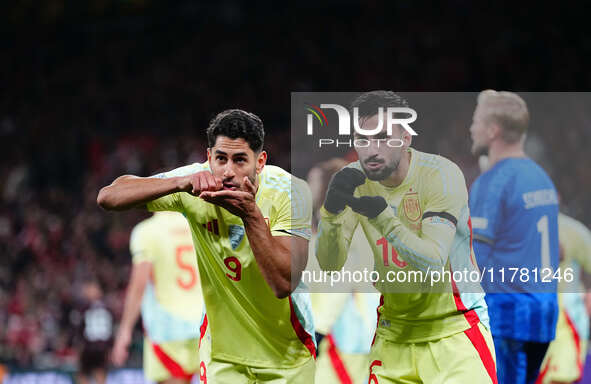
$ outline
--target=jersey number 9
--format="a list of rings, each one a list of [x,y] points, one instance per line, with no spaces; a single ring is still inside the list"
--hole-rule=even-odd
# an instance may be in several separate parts
[[[231,256],[224,259],[224,263],[226,266],[233,274],[227,273],[226,272],[226,276],[232,280],[236,281],[240,281],[241,279],[241,264],[239,260],[235,257]]]

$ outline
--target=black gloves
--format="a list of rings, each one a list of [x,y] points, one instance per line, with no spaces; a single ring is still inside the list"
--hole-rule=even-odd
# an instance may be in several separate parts
[[[348,205],[356,212],[366,216],[371,219],[379,215],[387,206],[385,199],[380,196],[364,196],[357,198],[353,196],[356,188],[365,183],[366,176],[363,172],[357,169],[346,167],[335,174],[330,182],[325,201],[324,206],[327,211],[334,214],[338,214]]]
[[[340,213],[345,207],[349,198],[352,198],[355,190],[358,186],[364,184],[366,177],[364,173],[354,168],[346,167],[334,174],[329,185],[326,195],[324,206],[327,211],[334,214]]]
[[[347,203],[354,211],[367,217],[371,219],[377,217],[380,213],[386,209],[388,205],[385,199],[381,196],[363,196],[359,198],[351,197]]]

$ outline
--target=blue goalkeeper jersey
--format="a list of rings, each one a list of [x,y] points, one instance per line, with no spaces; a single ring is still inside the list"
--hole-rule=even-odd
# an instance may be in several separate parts
[[[544,170],[529,158],[509,158],[500,161],[476,180],[470,190],[470,203],[476,257],[483,276],[482,286],[485,290],[493,336],[525,341],[548,342],[554,338],[556,321],[558,316],[556,271],[559,262],[558,219],[558,197],[553,183]]]

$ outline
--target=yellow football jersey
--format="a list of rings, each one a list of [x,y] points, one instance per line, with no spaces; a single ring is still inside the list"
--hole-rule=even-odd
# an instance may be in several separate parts
[[[310,301],[308,293],[295,293],[284,299],[277,299],[260,271],[250,247],[242,220],[220,207],[209,203],[188,193],[183,192],[167,195],[148,203],[148,209],[153,211],[171,210],[183,213],[190,224],[200,272],[206,309],[206,317],[211,333],[211,358],[219,360],[256,367],[285,368],[298,366],[307,363],[316,350]],[[311,194],[306,183],[278,167],[266,165],[258,176],[257,205],[268,223],[273,236],[298,236],[309,240],[311,229]],[[170,177],[186,175],[209,169],[208,163],[196,163],[154,177]]]
[[[573,382],[579,380],[582,373],[587,352],[587,342],[589,335],[589,317],[585,306],[583,293],[585,289],[580,278],[582,268],[587,273],[591,273],[591,231],[582,223],[560,212],[558,218],[559,238],[562,258],[560,268],[564,276],[572,276],[572,282],[562,278],[558,286],[560,312],[556,328],[556,337],[550,344],[543,363],[540,376],[543,383],[558,382]]]
[[[172,212],[158,212],[154,216],[139,223],[132,231],[130,242],[130,248],[134,264],[148,262],[152,264],[152,275],[144,293],[142,304],[142,320],[148,337],[153,341],[159,343],[163,342],[184,340],[199,337],[199,326],[202,316],[203,304],[196,259],[189,227],[187,222],[182,215]]]
[[[416,343],[434,340],[462,332],[480,322],[488,327],[488,314],[483,292],[478,279],[474,282],[468,278],[464,281],[437,283],[432,288],[430,274],[434,271],[443,272],[466,271],[466,276],[478,277],[479,273],[472,248],[472,235],[468,204],[468,194],[462,172],[454,163],[442,157],[409,149],[411,157],[408,173],[403,182],[396,187],[388,187],[369,179],[355,190],[355,196],[383,196],[390,206],[372,220],[353,211],[348,207],[336,216],[322,208],[317,245],[317,256],[324,269],[340,270],[345,261],[352,236],[357,226],[361,226],[372,250],[375,268],[381,278],[374,285],[383,295],[377,333],[390,340],[401,343]],[[359,161],[347,166],[362,170]]]
[[[559,229],[559,238],[561,250],[561,255],[565,258],[560,262],[560,267],[563,271],[567,268],[572,268],[574,280],[572,282],[562,281],[559,282],[559,292],[583,292],[583,287],[580,279],[581,271],[581,267],[587,273],[591,273],[591,231],[580,222],[560,212],[558,219]]]

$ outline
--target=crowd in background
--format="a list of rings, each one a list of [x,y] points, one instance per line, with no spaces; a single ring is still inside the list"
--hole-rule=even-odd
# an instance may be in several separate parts
[[[528,12],[499,21],[494,28],[482,28],[480,34],[465,36],[465,26],[479,27],[479,16],[502,11],[457,0],[425,10],[407,2],[369,2],[365,8],[352,1],[280,8],[267,1],[248,9],[240,2],[228,1],[202,6],[186,0],[165,7],[168,2],[129,1],[124,9],[109,1],[95,1],[72,11],[64,1],[47,1],[34,10],[20,1],[3,15],[2,31],[16,32],[14,40],[0,46],[0,179],[0,362],[19,367],[75,367],[80,345],[80,313],[85,304],[81,286],[91,278],[101,283],[105,305],[119,318],[130,270],[128,243],[131,228],[148,214],[139,210],[115,215],[101,211],[95,203],[98,189],[123,173],[145,175],[206,159],[204,130],[210,117],[228,107],[240,107],[261,115],[267,131],[266,145],[270,162],[290,170],[290,91],[393,89],[419,91],[493,88],[537,91],[590,89],[591,74],[576,57],[591,50],[588,39],[577,33],[575,22],[565,32],[549,21],[542,40],[518,25]],[[529,151],[550,172],[560,192],[567,212],[591,226],[591,180],[588,176],[589,153],[586,147],[591,141],[591,107],[573,94],[568,101],[576,113],[557,112],[553,120],[536,121],[530,136]],[[459,163],[470,183],[478,173],[477,160],[469,154],[468,117],[442,124],[432,121],[432,130],[416,140],[417,149],[439,153]],[[450,13],[461,20],[456,24],[444,24]],[[539,9],[550,20],[555,8]],[[421,20],[404,17],[421,11]],[[517,54],[528,54],[525,59],[515,60]],[[486,49],[477,49],[486,41]]]

